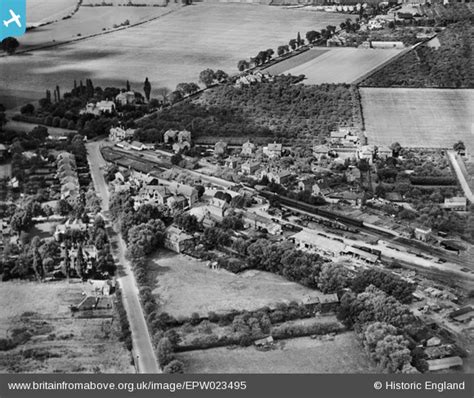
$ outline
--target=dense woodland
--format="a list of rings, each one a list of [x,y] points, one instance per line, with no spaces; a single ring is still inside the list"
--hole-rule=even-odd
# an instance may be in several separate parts
[[[152,142],[160,142],[165,131],[169,129],[187,129],[193,132],[193,137],[208,136],[237,137],[246,136],[259,136],[297,138],[324,136],[339,125],[353,124],[353,111],[354,93],[349,85],[342,85],[327,84],[315,86],[308,86],[301,84],[294,84],[297,78],[289,76],[279,76],[272,82],[264,82],[238,88],[231,85],[221,86],[206,92],[197,100],[184,102],[166,109],[142,122],[141,127],[136,133],[135,139]]]
[[[396,86],[411,87],[436,87],[459,88],[474,88],[474,76],[472,66],[474,62],[472,47],[474,40],[474,29],[471,22],[461,22],[449,26],[446,30],[438,35],[441,46],[437,49],[429,47],[425,44],[410,52],[376,72],[361,84],[365,86],[386,87]]]

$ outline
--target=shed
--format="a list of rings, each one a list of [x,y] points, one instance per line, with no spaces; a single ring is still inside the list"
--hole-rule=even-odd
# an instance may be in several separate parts
[[[438,359],[431,360],[427,360],[428,366],[429,371],[434,371],[447,369],[455,367],[460,367],[464,364],[463,363],[462,359],[458,356],[453,356],[455,357],[449,357]]]

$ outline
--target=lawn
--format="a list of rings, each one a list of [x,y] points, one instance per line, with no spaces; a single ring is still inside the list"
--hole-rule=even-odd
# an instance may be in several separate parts
[[[241,310],[253,310],[283,302],[300,301],[304,298],[324,296],[319,292],[305,287],[273,274],[259,271],[248,271],[237,275],[222,269],[218,270],[212,270],[207,267],[206,263],[190,257],[173,253],[168,251],[161,251],[156,256],[152,263],[151,269],[156,279],[157,286],[154,292],[160,305],[160,309],[167,312],[176,317],[183,316],[190,316],[194,311],[205,317],[209,311],[220,312],[227,312],[232,309]]]
[[[274,350],[266,351],[259,351],[253,346],[246,348],[218,348],[181,353],[176,356],[185,363],[185,373],[192,373],[317,373],[337,373],[341,374],[362,373],[374,373],[375,371],[368,358],[356,339],[353,332],[347,332],[336,336],[334,341],[314,340],[307,337],[278,341]]]
[[[91,290],[86,283],[61,281],[48,283],[26,282],[0,282],[0,337],[12,336],[18,328],[27,328],[33,335],[30,340],[8,351],[0,351],[0,372],[13,373],[23,372],[28,373],[63,373],[100,371],[106,373],[130,373],[134,371],[130,363],[130,354],[118,339],[119,322],[117,317],[93,318],[80,318],[80,311],[74,318],[69,309],[69,304],[77,304],[83,299],[82,290]],[[106,310],[112,315],[113,311]]]
[[[469,147],[471,154],[474,149],[474,114],[472,108],[474,101],[474,90],[466,89],[416,89],[394,88],[360,88],[363,112],[369,144],[382,145],[388,145],[398,141],[402,146],[411,147],[451,148],[455,142],[462,140]]]
[[[286,74],[299,75],[304,74],[306,77],[305,84],[311,84],[334,83],[351,83],[387,61],[402,51],[397,49],[369,49],[347,48],[331,48],[327,50],[322,50],[319,48],[314,48],[299,56],[293,57],[267,69],[270,74]]]
[[[148,76],[155,94],[163,86],[173,90],[179,82],[198,81],[199,73],[206,68],[221,69],[229,73],[237,72],[236,66],[239,59],[248,59],[263,50],[285,44],[299,32],[304,36],[308,30],[325,28],[329,24],[337,26],[345,19],[346,15],[320,12],[310,13],[299,10],[291,10],[260,5],[240,4],[196,4],[181,9],[162,18],[128,29],[62,46],[23,55],[0,58],[1,81],[0,102],[10,106],[15,102],[15,97],[19,95],[23,99],[37,99],[42,97],[46,89],[59,85],[63,92],[71,88],[74,80],[92,78],[95,84],[102,86],[124,86],[127,79],[132,83],[132,88],[142,92],[144,78]],[[59,35],[53,23],[50,27],[52,37]],[[81,23],[88,24],[86,19]]]

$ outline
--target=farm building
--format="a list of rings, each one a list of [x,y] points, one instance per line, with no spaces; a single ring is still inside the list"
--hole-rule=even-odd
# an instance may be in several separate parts
[[[443,370],[455,367],[459,367],[463,366],[463,362],[461,358],[458,356],[453,356],[455,357],[451,357],[443,358],[439,359],[427,360],[428,366],[429,371],[434,371]]]

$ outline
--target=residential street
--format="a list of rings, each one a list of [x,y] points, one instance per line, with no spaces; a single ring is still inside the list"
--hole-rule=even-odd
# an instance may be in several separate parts
[[[114,258],[122,265],[121,276],[117,279],[121,287],[124,299],[124,306],[127,312],[132,334],[133,346],[135,360],[138,356],[138,373],[162,373],[157,363],[147,326],[139,299],[138,288],[134,275],[131,269],[129,261],[125,258],[126,246],[120,234],[113,232],[110,237],[112,244]],[[100,152],[100,148],[101,142],[91,142],[87,144],[88,156],[92,177],[96,191],[102,200],[102,213],[109,224],[111,222],[108,217],[109,201],[109,192],[101,168],[106,164]]]

